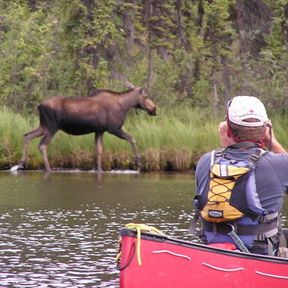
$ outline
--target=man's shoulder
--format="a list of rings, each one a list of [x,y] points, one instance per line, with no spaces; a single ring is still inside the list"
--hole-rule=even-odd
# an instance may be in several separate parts
[[[201,156],[198,162],[197,161],[196,170],[196,176],[203,173],[208,171],[210,167],[211,155],[212,151],[210,151]]]
[[[267,152],[263,158],[267,160],[274,161],[278,162],[277,161],[281,162],[286,163],[288,164],[288,155],[287,153],[283,153],[277,154],[270,151],[267,151]]]
[[[287,173],[288,167],[288,154],[284,153],[278,154],[268,151],[260,160],[259,166],[263,168],[267,168],[271,167],[275,169],[276,170],[281,171]]]
[[[256,168],[256,175],[258,175],[258,177],[262,177],[262,179],[265,179],[272,180],[273,176],[275,179],[279,179],[282,184],[283,182],[285,187],[288,187],[288,173],[287,175],[288,167],[288,155],[284,153],[282,154],[276,154],[272,152],[267,152],[260,160]]]
[[[203,155],[201,156],[199,160],[197,165],[202,164],[200,163],[204,163],[209,160],[210,161],[212,151],[208,151],[210,152],[207,152]]]

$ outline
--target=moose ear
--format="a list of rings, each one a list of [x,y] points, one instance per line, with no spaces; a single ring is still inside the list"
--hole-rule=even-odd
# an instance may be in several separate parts
[[[126,87],[129,89],[135,89],[135,86],[127,80],[125,82]]]

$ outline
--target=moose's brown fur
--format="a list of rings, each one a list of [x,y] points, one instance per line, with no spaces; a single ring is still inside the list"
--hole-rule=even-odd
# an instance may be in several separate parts
[[[57,131],[62,130],[68,134],[77,135],[81,135],[91,133],[95,133],[95,137],[97,160],[97,171],[102,172],[101,160],[103,149],[103,133],[107,132],[128,141],[132,146],[135,156],[135,160],[139,169],[140,165],[140,156],[135,141],[132,136],[122,130],[122,128],[127,112],[132,108],[137,108],[145,110],[150,115],[156,115],[156,106],[148,96],[143,88],[135,87],[133,89],[120,93],[115,92],[108,90],[97,90],[92,96],[75,98],[63,97],[53,97],[43,101],[38,107],[40,120],[40,126],[24,135],[24,141],[23,156],[18,165],[18,169],[24,169],[27,163],[29,142],[36,137],[42,137],[38,147],[42,154],[46,171],[52,171],[47,156],[47,147],[50,142]]]

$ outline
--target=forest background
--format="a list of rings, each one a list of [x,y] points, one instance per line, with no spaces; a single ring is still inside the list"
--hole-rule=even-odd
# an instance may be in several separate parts
[[[158,117],[151,118],[143,112],[138,115],[134,112],[129,113],[124,129],[134,136],[142,154],[143,171],[185,171],[193,168],[201,154],[218,145],[217,124],[224,116],[225,103],[234,95],[255,95],[264,102],[273,121],[275,132],[280,141],[287,147],[288,141],[286,137],[288,94],[288,0],[101,0],[12,0],[0,0],[0,144],[0,167],[7,169],[17,162],[21,156],[22,135],[38,125],[36,106],[42,99],[57,95],[71,96],[88,95],[97,88],[105,88],[117,91],[126,90],[124,84],[127,79],[136,86],[146,86],[151,97],[159,107]],[[49,147],[50,160],[53,167],[94,169],[94,135],[75,137],[60,133]],[[133,155],[128,143],[107,135],[104,139],[105,149],[103,169],[133,168]],[[36,146],[32,144],[29,168],[36,169],[42,167],[42,160]]]

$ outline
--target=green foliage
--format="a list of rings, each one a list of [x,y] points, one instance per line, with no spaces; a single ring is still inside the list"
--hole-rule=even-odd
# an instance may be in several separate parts
[[[143,111],[137,113],[129,113],[124,129],[134,137],[139,148],[142,157],[143,169],[147,171],[174,170],[185,171],[193,168],[199,157],[204,153],[220,145],[217,130],[218,123],[222,117],[215,119],[209,108],[192,108],[188,105],[183,104],[170,108],[160,108],[157,117],[150,117]],[[48,150],[49,159],[52,167],[61,169],[65,168],[90,169],[95,169],[95,146],[93,134],[85,135],[76,137],[59,132],[50,144]],[[31,117],[24,117],[20,114],[16,114],[5,108],[0,111],[0,134],[1,138],[0,153],[0,167],[8,168],[16,164],[21,157],[22,149],[22,135],[26,132],[31,130],[37,126],[38,119]],[[104,137],[104,147],[103,166],[106,171],[114,168],[133,168],[134,156],[129,143],[107,133]],[[286,135],[286,128],[288,124],[288,115],[281,116],[277,114],[271,116],[276,137],[287,148],[288,142]],[[40,138],[30,142],[28,169],[38,169],[43,167],[43,160],[37,148]]]
[[[156,55],[154,59],[154,63],[155,67],[154,70],[155,76],[154,74],[153,84],[151,88],[151,93],[156,101],[159,105],[170,106],[174,103],[177,98],[177,93],[174,88],[176,83],[178,74],[175,66],[172,60],[165,60]]]
[[[114,1],[85,1],[75,0],[67,2],[62,0],[59,4],[59,9],[58,13],[60,29],[59,33],[60,41],[64,44],[58,56],[60,60],[64,60],[62,70],[66,73],[69,80],[66,86],[72,86],[72,91],[78,95],[84,95],[89,93],[96,88],[103,87],[107,87],[109,75],[108,68],[108,59],[106,59],[105,54],[114,41],[120,41],[122,36],[116,26],[116,24],[111,17],[115,7]]]
[[[279,1],[278,5],[275,6],[274,11],[275,16],[272,25],[272,33],[271,33],[265,37],[267,45],[262,49],[260,61],[253,63],[253,72],[257,72],[254,84],[259,93],[267,104],[268,108],[279,111],[283,114],[285,114],[288,103],[288,85],[287,81],[288,77],[288,69],[287,65],[288,57],[288,39],[286,31],[287,31],[288,25],[287,17],[288,5],[287,1]]]
[[[22,5],[16,1],[6,8],[0,24],[2,28],[1,34],[0,53],[0,63],[1,67],[0,80],[0,98],[2,103],[4,103],[18,111],[22,111],[26,109],[31,109],[33,102],[39,100],[39,81],[43,80],[41,66],[45,57],[45,49],[47,36],[49,28],[46,26],[44,13],[41,11],[30,12],[27,5]]]
[[[9,5],[1,3],[2,16],[0,22],[1,29],[0,34],[1,39],[0,48],[0,64],[2,68],[0,75],[0,98],[1,102],[18,111],[30,112],[40,100],[50,95],[61,94],[68,95],[85,95],[97,87],[106,87],[109,82],[108,61],[103,54],[113,42],[118,40],[122,37],[111,18],[111,14],[115,6],[114,1],[94,3],[94,1],[87,1],[86,7],[81,0],[68,1],[52,1],[48,10],[44,4],[31,12],[26,1],[15,1]]]
[[[0,131],[0,165],[10,165],[20,158],[22,142],[22,134],[34,127],[37,119],[24,117],[36,111],[35,107],[44,98],[56,95],[73,96],[86,95],[98,88],[106,88],[117,91],[124,90],[125,79],[136,85],[147,86],[149,93],[159,106],[159,116],[151,119],[142,113],[138,116],[132,113],[124,127],[134,135],[140,147],[147,170],[172,169],[187,169],[193,164],[197,155],[215,146],[218,142],[216,131],[217,119],[212,118],[221,112],[227,100],[235,95],[256,95],[264,101],[270,114],[275,118],[275,129],[285,146],[286,136],[288,97],[288,53],[287,18],[288,4],[286,0],[260,0],[246,1],[224,0],[179,0],[175,1],[109,0],[105,1],[91,0],[16,0],[10,1],[0,0],[0,103],[2,107]],[[92,136],[74,137],[59,133],[48,152],[53,156],[53,166],[76,167],[82,165],[93,168],[94,142]],[[128,144],[108,135],[104,141],[107,148],[105,156],[105,167],[131,164],[131,150]],[[31,167],[41,167],[42,161],[36,146],[31,147]]]
[[[34,1],[22,0],[8,1],[0,0],[0,103],[12,109],[26,114],[35,111],[35,106],[44,98],[54,95],[62,95],[71,96],[86,95],[98,88],[123,89],[125,79],[137,85],[148,85],[150,93],[161,106],[170,106],[180,101],[196,107],[213,107],[218,111],[230,97],[236,94],[252,94],[261,96],[270,109],[281,109],[284,114],[288,103],[287,90],[287,39],[287,1],[282,0],[272,1],[257,0],[253,1],[213,0],[192,1],[188,0],[172,1],[110,0],[106,1],[86,0],[52,0]]]
[[[232,4],[236,4],[234,0],[216,0],[211,2],[205,1],[204,6],[206,16],[208,43],[209,51],[212,57],[216,62],[216,57],[225,57],[229,53],[230,49],[231,42],[233,38],[234,31],[232,28],[232,23],[230,19],[229,9]],[[220,60],[217,61],[220,62]]]
[[[24,132],[30,130],[30,125],[34,125],[27,119],[19,114],[15,114],[8,109],[4,108],[0,110],[1,123],[0,126],[0,135],[1,139],[0,148],[0,165],[6,167],[11,167],[16,159],[21,159],[22,141],[22,136]],[[32,147],[31,151],[31,156],[35,156],[37,151]]]

